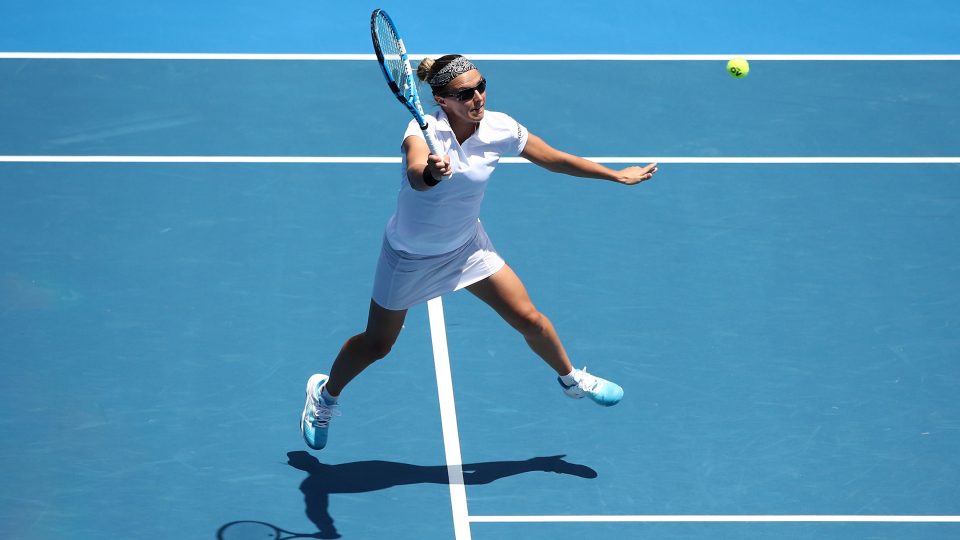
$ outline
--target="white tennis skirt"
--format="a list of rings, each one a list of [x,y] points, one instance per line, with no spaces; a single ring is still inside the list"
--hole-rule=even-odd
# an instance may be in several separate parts
[[[505,262],[495,250],[482,225],[478,221],[477,234],[474,239],[455,251],[439,255],[423,256],[395,250],[384,237],[375,277],[372,298],[378,305],[391,310],[403,310],[436,297],[469,286],[494,274],[504,266]]]

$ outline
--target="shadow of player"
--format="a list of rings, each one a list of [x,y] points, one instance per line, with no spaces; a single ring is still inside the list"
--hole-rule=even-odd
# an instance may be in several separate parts
[[[361,461],[332,465],[323,463],[307,451],[292,451],[287,453],[289,465],[307,473],[308,477],[299,486],[305,497],[307,517],[319,528],[315,538],[331,539],[340,538],[329,511],[329,495],[337,493],[358,493],[376,491],[396,486],[418,484],[449,484],[447,465],[424,466],[385,461]],[[488,484],[498,479],[529,472],[548,472],[570,475],[588,479],[596,478],[598,473],[589,467],[564,461],[562,455],[539,457],[521,461],[502,461],[466,464],[462,465],[464,485]]]

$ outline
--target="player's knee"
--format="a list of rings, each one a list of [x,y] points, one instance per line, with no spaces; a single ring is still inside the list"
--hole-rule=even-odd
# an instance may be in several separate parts
[[[387,356],[388,356],[391,351],[394,344],[393,340],[381,338],[368,338],[366,344],[371,362],[382,359]]]
[[[548,322],[548,318],[531,305],[530,306],[518,312],[514,322],[514,326],[523,336],[533,336],[542,334]]]
[[[387,356],[391,351],[394,341],[386,338],[374,336],[365,332],[354,336],[349,340],[347,346],[353,353],[354,357],[368,365]]]

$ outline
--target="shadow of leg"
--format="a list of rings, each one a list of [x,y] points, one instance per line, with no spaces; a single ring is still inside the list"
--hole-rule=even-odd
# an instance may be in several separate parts
[[[318,532],[314,537],[324,539],[336,539],[341,537],[334,525],[334,521],[329,512],[329,494],[325,492],[309,491],[305,491],[306,514],[308,518],[317,527]]]
[[[588,466],[570,463],[562,459],[563,455],[538,457],[523,461],[509,461],[463,464],[464,482],[469,485],[485,484],[506,477],[524,473],[540,471],[571,475],[592,480],[598,476],[597,472]]]

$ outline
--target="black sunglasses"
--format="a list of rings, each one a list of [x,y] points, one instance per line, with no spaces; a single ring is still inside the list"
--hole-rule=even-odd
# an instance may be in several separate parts
[[[470,88],[464,89],[448,94],[442,94],[441,97],[453,98],[463,102],[467,101],[473,98],[475,92],[484,93],[486,89],[486,79],[482,77],[477,86]]]

